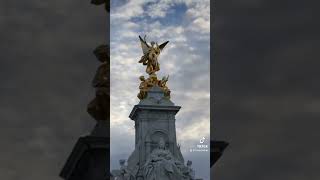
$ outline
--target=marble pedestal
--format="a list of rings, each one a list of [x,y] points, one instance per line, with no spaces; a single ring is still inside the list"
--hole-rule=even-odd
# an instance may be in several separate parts
[[[110,152],[109,143],[109,125],[104,121],[98,121],[94,129],[90,135],[79,138],[70,155],[61,172],[59,176],[66,180],[105,180],[109,179],[110,175],[108,170],[109,168],[109,156]]]
[[[131,112],[129,117],[135,122],[135,149],[131,155],[128,159],[128,164],[127,169],[136,177],[134,178],[143,180],[143,175],[142,170],[145,163],[151,153],[154,149],[158,147],[158,143],[160,138],[164,139],[166,143],[166,148],[171,152],[174,157],[182,163],[185,163],[179,147],[177,143],[176,136],[175,117],[176,113],[180,110],[180,106],[175,106],[173,102],[168,98],[164,97],[164,92],[157,86],[153,86],[148,92],[147,97],[139,102],[139,104],[135,105]]]

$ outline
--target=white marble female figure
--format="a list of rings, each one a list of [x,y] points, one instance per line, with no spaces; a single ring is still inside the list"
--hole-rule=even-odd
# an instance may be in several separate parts
[[[170,151],[165,148],[165,142],[163,138],[160,138],[158,146],[158,148],[153,150],[146,162],[144,168],[144,175],[146,180],[181,180],[183,175],[181,173],[178,167],[177,167],[175,158],[172,155]]]

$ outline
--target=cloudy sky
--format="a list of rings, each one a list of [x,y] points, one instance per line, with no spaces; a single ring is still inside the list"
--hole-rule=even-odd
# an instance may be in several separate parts
[[[157,41],[159,44],[167,40],[170,41],[160,56],[161,69],[157,76],[161,77],[170,74],[168,85],[172,92],[172,101],[176,104],[183,107],[176,117],[177,135],[178,143],[181,144],[183,154],[186,160],[192,160],[197,174],[204,179],[209,179],[209,152],[190,152],[190,150],[199,143],[199,139],[203,137],[207,138],[208,142],[210,137],[210,108],[210,2],[208,1],[136,1],[114,1],[111,5],[111,31],[110,35],[111,51],[111,168],[117,168],[119,158],[127,158],[134,149],[134,122],[129,119],[128,116],[133,107],[139,100],[136,96],[138,92],[139,81],[138,77],[142,75],[147,76],[145,72],[145,67],[137,63],[142,54],[138,35],[144,36],[146,33],[148,41]]]

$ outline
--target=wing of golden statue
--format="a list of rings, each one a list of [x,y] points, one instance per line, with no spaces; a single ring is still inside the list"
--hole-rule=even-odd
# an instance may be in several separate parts
[[[165,42],[160,45],[159,46],[160,50],[162,51],[162,50],[166,45],[169,41],[167,41]]]
[[[146,35],[143,40],[140,35],[139,38],[140,40],[143,53],[143,54],[147,54],[149,51],[150,47],[147,43],[145,39],[146,39]]]

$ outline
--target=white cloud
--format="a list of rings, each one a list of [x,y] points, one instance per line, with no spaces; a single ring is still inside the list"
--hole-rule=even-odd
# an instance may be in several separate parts
[[[201,17],[199,18],[198,18],[194,20],[193,21],[190,25],[190,30],[202,33],[210,33],[210,20],[205,20],[205,19]]]
[[[190,8],[186,11],[187,17],[193,22],[189,25],[189,29],[192,31],[194,31],[200,33],[210,33],[210,1],[199,1],[191,3],[189,5]]]
[[[144,11],[143,8],[143,4],[147,2],[148,1],[140,0],[136,0],[132,1],[127,1],[129,2],[122,6],[114,10],[111,7],[111,11],[110,18],[114,20],[130,20],[131,18],[143,15]]]

